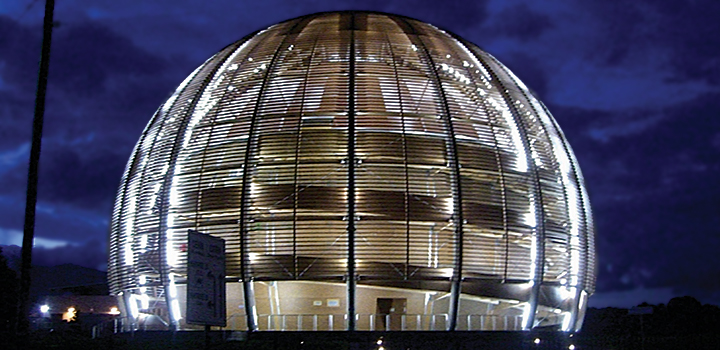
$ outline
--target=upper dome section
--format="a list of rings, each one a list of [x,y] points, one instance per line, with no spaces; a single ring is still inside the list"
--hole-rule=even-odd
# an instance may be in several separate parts
[[[285,21],[229,45],[193,72],[158,110],[143,133],[129,162],[115,205],[111,236],[110,277],[114,292],[140,286],[131,275],[164,270],[181,277],[188,228],[227,239],[227,275],[258,280],[308,279],[339,280],[353,273],[359,282],[398,281],[396,285],[422,279],[470,282],[476,280],[542,284],[592,293],[594,286],[594,244],[592,218],[582,176],[567,141],[549,112],[507,68],[475,45],[431,25],[400,16],[362,12],[319,13]],[[481,296],[488,288],[463,284],[462,292]]]

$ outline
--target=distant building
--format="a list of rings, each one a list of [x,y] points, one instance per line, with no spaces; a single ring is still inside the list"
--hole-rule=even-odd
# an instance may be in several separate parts
[[[595,289],[595,240],[591,210],[582,175],[568,143],[549,111],[506,67],[478,47],[449,32],[406,17],[369,12],[334,12],[301,16],[252,34],[220,51],[191,74],[153,116],[134,149],[119,188],[112,217],[108,276],[111,292],[122,297],[122,313],[135,319],[155,315],[182,329],[194,327],[185,323],[187,234],[190,229],[225,239],[228,330],[516,330],[546,327],[572,331],[580,329],[588,299]]]
[[[74,325],[77,330],[88,334],[94,325],[111,321],[121,315],[117,297],[105,295],[76,295],[66,294],[64,295],[54,295],[44,296],[40,298],[38,303],[31,312],[31,319],[33,324],[33,328],[37,329],[56,330],[60,331],[73,329]]]

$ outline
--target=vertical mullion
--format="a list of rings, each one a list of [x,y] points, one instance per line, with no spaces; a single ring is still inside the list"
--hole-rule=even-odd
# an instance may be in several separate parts
[[[396,83],[400,112],[402,132],[403,162],[404,168],[404,180],[405,186],[404,207],[406,236],[406,254],[404,274],[403,279],[407,280],[409,276],[410,260],[410,214],[409,203],[410,199],[409,178],[406,130],[406,121],[402,97],[400,81],[395,55],[392,47],[392,43],[386,31],[385,36],[392,60],[392,65]]]
[[[176,319],[181,315],[175,315],[171,303],[169,268],[167,261],[167,220],[169,201],[169,192],[172,182],[173,175],[169,175],[174,171],[178,156],[180,152],[178,145],[183,134],[179,132],[171,146],[168,162],[168,167],[165,174],[163,174],[162,184],[158,192],[158,197],[160,201],[158,217],[158,234],[159,272],[161,281],[164,291],[164,295],[170,320],[169,324],[171,328],[177,328],[177,323]],[[200,92],[204,91],[222,66],[222,64],[218,64],[212,68],[212,72],[206,75],[201,84],[202,87],[196,91]],[[218,59],[219,63],[223,61],[236,50],[243,43],[248,40],[252,36],[248,36],[243,40],[239,41],[236,45],[235,49],[226,51],[226,56],[222,59]],[[181,118],[179,130],[186,130],[191,117]],[[199,100],[197,93],[187,109],[188,113],[194,110]],[[168,113],[173,112],[173,106],[180,101],[176,99],[171,107],[167,109]],[[153,149],[160,133],[160,129],[153,144]],[[163,128],[169,124],[163,123]],[[178,96],[183,94],[179,91]]]
[[[240,250],[241,278],[242,280],[248,331],[252,332],[257,330],[257,325],[255,317],[255,313],[254,294],[248,270],[249,270],[246,262],[248,258],[246,242],[248,234],[246,227],[246,220],[248,203],[248,189],[250,166],[250,160],[252,149],[256,146],[252,144],[256,137],[255,133],[261,104],[268,85],[270,74],[274,69],[281,49],[286,43],[291,35],[290,33],[278,34],[279,35],[284,35],[273,54],[263,78],[250,122],[243,166],[243,173],[241,189],[240,212],[239,222],[240,236]],[[306,22],[296,21],[292,28],[288,31],[291,32],[302,23],[308,23]]]
[[[351,13],[350,18],[350,43],[349,64],[348,129],[348,142],[347,146],[348,164],[348,216],[347,220],[348,224],[348,251],[347,266],[348,270],[347,283],[347,309],[348,319],[347,328],[350,332],[355,330],[355,300],[356,288],[355,284],[356,280],[355,263],[355,178],[355,58],[355,13]]]
[[[454,331],[457,325],[457,319],[462,278],[463,246],[463,234],[462,191],[459,162],[457,154],[457,145],[448,102],[437,68],[428,48],[420,37],[416,27],[409,20],[403,19],[412,30],[416,36],[414,41],[418,43],[420,47],[434,79],[440,97],[444,120],[446,125],[446,141],[448,144],[448,161],[450,165],[453,181],[455,185],[453,197],[454,211],[452,215],[455,225],[455,263],[451,283],[451,294],[447,330]]]
[[[315,34],[315,39],[310,53],[310,57],[306,68],[301,95],[299,122],[298,120],[295,148],[295,165],[293,181],[294,189],[292,224],[293,244],[293,278],[298,279],[297,237],[297,221],[298,199],[299,188],[298,183],[298,175],[300,160],[300,147],[302,128],[302,121],[305,105],[305,100],[309,75],[315,54],[315,50],[319,39],[319,34]]]
[[[538,168],[532,158],[532,150],[529,144],[526,121],[521,115],[513,103],[508,91],[499,78],[494,69],[490,67],[486,67],[488,72],[497,82],[497,87],[507,106],[511,111],[521,137],[525,153],[528,166],[527,172],[531,174],[531,178],[534,182],[534,188],[532,194],[536,202],[535,209],[536,225],[533,229],[537,246],[536,250],[535,267],[534,275],[531,280],[532,284],[531,293],[528,302],[527,319],[523,320],[524,324],[523,329],[532,329],[534,326],[536,312],[544,274],[545,248],[544,242],[545,236],[545,231],[544,227],[545,217],[543,201],[542,190]],[[503,67],[498,61],[493,62],[499,66]],[[478,61],[488,65],[479,58]]]
[[[557,133],[564,151],[568,158],[573,177],[577,185],[578,189],[579,204],[582,210],[582,227],[585,232],[590,232],[589,221],[589,211],[587,205],[587,197],[581,175],[576,161],[572,155],[569,145],[563,136],[560,128],[554,118],[549,118],[551,123],[550,127]],[[585,254],[585,268],[577,273],[583,273],[582,278],[578,277],[578,284],[576,287],[573,303],[574,310],[571,311],[572,318],[570,322],[570,327],[574,327],[573,331],[577,331],[577,317],[580,311],[580,297],[581,291],[587,289],[587,277],[590,266],[587,262],[590,253],[587,234],[583,235],[580,230],[578,232],[582,245],[583,250]],[[550,115],[549,111],[542,106],[546,114]],[[566,199],[566,204],[569,203]]]

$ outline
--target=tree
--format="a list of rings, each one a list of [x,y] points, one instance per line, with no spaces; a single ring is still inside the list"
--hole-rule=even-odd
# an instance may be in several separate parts
[[[0,332],[0,338],[5,339],[9,339],[4,335],[8,335],[14,332],[17,313],[18,287],[18,281],[16,272],[9,268],[7,260],[2,253],[2,247],[0,247]]]

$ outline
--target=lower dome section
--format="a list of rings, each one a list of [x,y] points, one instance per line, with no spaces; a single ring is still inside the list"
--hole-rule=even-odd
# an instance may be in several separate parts
[[[248,284],[254,305],[244,303],[244,283],[229,281],[226,285],[226,308],[227,322],[225,330],[244,331],[250,330],[267,331],[348,331],[348,284],[344,282],[310,281],[255,281]],[[355,284],[355,331],[446,331],[450,326],[451,283],[446,280],[417,280],[413,281],[376,281]],[[463,282],[463,289],[470,293],[460,293],[455,331],[523,331],[529,308],[532,285],[528,283],[503,283],[485,280]],[[587,295],[583,292],[576,294],[574,289],[561,286],[543,286],[534,318],[534,326],[559,330],[572,330],[580,327],[577,321],[583,319]],[[172,322],[169,318],[166,298],[162,297],[164,289],[145,287],[144,294],[129,290],[124,292],[123,304],[131,321],[125,324],[125,329],[163,329]],[[175,304],[176,323],[181,330],[203,329],[203,326],[185,323],[187,290],[183,280],[171,286],[169,302]],[[248,309],[253,323],[255,327],[248,327]],[[161,324],[157,322],[158,317],[165,319]]]

